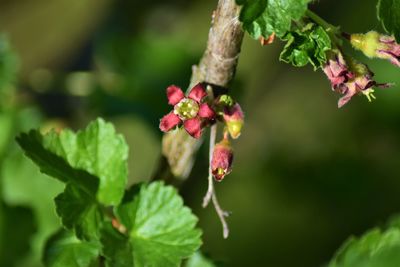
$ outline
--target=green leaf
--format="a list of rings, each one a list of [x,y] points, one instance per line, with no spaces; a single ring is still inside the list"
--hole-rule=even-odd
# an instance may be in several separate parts
[[[116,209],[116,213],[119,220],[126,228],[129,238],[124,241],[119,238],[120,242],[126,242],[132,247],[130,256],[136,267],[145,266],[179,266],[182,260],[192,255],[201,246],[201,231],[195,227],[197,219],[188,208],[183,205],[183,201],[174,188],[170,186],[166,186],[161,182],[154,182],[150,184],[144,184],[129,191],[124,198],[124,202]]]
[[[331,40],[329,36],[326,32],[322,27],[311,23],[306,25],[303,29],[295,31],[290,32],[283,37],[283,39],[288,41],[280,55],[280,60],[293,65],[293,66],[300,67],[307,65],[309,63],[314,67],[314,71],[320,67],[327,61],[326,52],[331,49]]]
[[[186,263],[185,267],[215,267],[216,265],[211,261],[204,256],[201,252],[198,251],[190,257]]]
[[[42,172],[54,177],[67,184],[65,191],[55,199],[57,212],[62,219],[63,225],[69,229],[74,229],[78,237],[88,240],[92,238],[98,239],[100,226],[103,214],[102,210],[105,206],[118,204],[122,198],[127,177],[127,168],[126,164],[128,149],[122,137],[116,134],[112,125],[104,122],[101,118],[89,124],[87,128],[75,134],[69,130],[64,130],[59,133],[53,132],[43,135],[36,131],[31,131],[27,134],[21,134],[17,139],[18,143],[24,150],[26,155],[34,161],[40,168]]]
[[[79,240],[75,237],[73,233],[62,230],[60,230],[48,240],[45,250],[44,254],[43,261],[46,267],[92,267],[99,266],[98,262],[99,252],[99,248],[98,244]]]
[[[102,229],[101,233],[102,253],[106,260],[106,267],[130,267],[134,266],[133,261],[132,247],[129,241],[129,237],[120,233],[110,224],[105,224]]]
[[[400,229],[398,222],[390,224],[389,228],[384,231],[376,228],[369,231],[360,238],[351,237],[338,251],[332,261],[330,262],[329,267],[395,267],[399,266],[400,260]]]
[[[68,229],[75,229],[76,237],[87,240],[94,239],[98,240],[100,228],[103,218],[103,214],[100,206],[92,198],[79,188],[69,184],[65,189],[65,191],[56,197],[55,200],[57,213],[61,217],[63,225]]]
[[[312,0],[236,0],[238,5],[243,5],[239,19],[243,23],[243,27],[253,38],[257,39],[261,36],[267,38],[273,33],[274,33],[281,38],[291,29],[292,21],[298,20],[303,16],[307,9],[307,5]]]
[[[45,135],[41,135],[38,131],[32,131],[27,134],[21,134],[17,139],[18,143],[24,150],[27,156],[31,158],[41,169],[41,171],[66,183],[72,183],[79,187],[89,195],[96,194],[96,199],[101,203],[105,205],[117,205],[122,198],[127,178],[127,167],[126,163],[128,154],[128,148],[122,136],[115,133],[114,127],[109,123],[104,122],[101,118],[89,124],[87,128],[76,133],[69,130],[64,130],[59,133],[53,131]]]
[[[378,18],[387,32],[395,36],[397,42],[400,42],[400,0],[379,0],[377,6],[377,10]]]

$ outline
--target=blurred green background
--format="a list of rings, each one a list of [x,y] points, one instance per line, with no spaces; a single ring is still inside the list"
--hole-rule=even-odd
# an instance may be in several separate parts
[[[211,258],[230,266],[312,267],[324,265],[349,235],[360,235],[369,228],[382,223],[391,215],[400,211],[400,95],[399,86],[376,92],[377,100],[370,104],[364,97],[356,97],[342,109],[337,109],[338,95],[331,91],[329,83],[321,71],[313,72],[311,67],[298,69],[277,61],[283,44],[278,41],[264,48],[246,35],[232,92],[240,102],[246,114],[246,124],[241,138],[234,143],[235,155],[234,172],[216,187],[222,206],[232,212],[229,222],[232,231],[229,239],[223,240],[219,221],[212,207],[202,209],[201,204],[207,183],[207,149],[202,147],[192,174],[180,189],[186,202],[200,218],[200,227],[204,230],[202,251]],[[205,47],[212,13],[218,1],[204,0],[134,1],[112,0],[1,0],[0,5],[0,32],[6,33],[0,37],[0,61],[7,62],[9,68],[0,70],[8,75],[0,83],[4,87],[0,102],[0,266],[40,266],[40,253],[47,237],[59,228],[59,221],[55,214],[53,199],[63,188],[58,182],[39,173],[36,167],[24,157],[13,140],[18,132],[35,127],[46,129],[67,127],[78,129],[97,116],[101,116],[115,123],[117,130],[124,134],[130,147],[130,183],[148,180],[156,166],[160,155],[161,133],[158,129],[159,118],[169,110],[164,89],[171,84],[188,86],[192,65],[198,62]],[[321,1],[310,7],[331,23],[341,26],[347,32],[365,32],[372,29],[381,30],[375,16],[375,0],[357,1]],[[400,71],[387,62],[367,59],[347,46],[347,52],[367,63],[376,74],[376,81],[400,83]],[[13,78],[18,71],[18,82]],[[8,48],[7,37],[12,48]]]

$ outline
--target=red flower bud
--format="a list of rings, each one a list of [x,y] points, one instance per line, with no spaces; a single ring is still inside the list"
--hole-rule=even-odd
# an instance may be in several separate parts
[[[222,180],[225,176],[231,172],[231,170],[233,159],[233,150],[231,146],[229,140],[225,139],[220,142],[216,144],[214,148],[213,153],[211,164],[211,170],[214,177],[217,181],[222,181]]]
[[[227,129],[230,135],[233,139],[237,139],[240,136],[242,127],[244,122],[244,115],[242,110],[239,104],[237,103],[231,107],[227,107],[224,109],[223,116],[224,119],[227,127]]]

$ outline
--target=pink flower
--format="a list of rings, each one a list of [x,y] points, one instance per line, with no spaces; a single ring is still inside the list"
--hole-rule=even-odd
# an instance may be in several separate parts
[[[371,31],[365,34],[354,34],[350,35],[350,41],[354,48],[361,50],[365,55],[372,58],[376,57],[389,60],[393,64],[400,67],[400,45],[396,41],[394,37],[386,35],[380,34],[374,31]]]
[[[373,80],[374,73],[364,64],[358,62],[351,58],[346,63],[340,51],[336,50],[333,50],[327,63],[322,70],[324,71],[331,83],[332,90],[345,95],[339,99],[338,104],[339,108],[348,103],[353,96],[359,93],[365,95],[369,101],[376,98],[373,94],[374,91],[372,87],[386,88],[392,85],[386,83],[380,84]]]
[[[326,74],[331,83],[332,87],[334,91],[337,87],[346,82],[350,79],[354,77],[354,73],[350,72],[341,52],[338,50],[332,50],[332,52],[329,52],[329,58],[326,65],[323,68],[324,73]]]
[[[371,87],[386,88],[392,85],[388,83],[378,83],[373,80],[374,73],[369,69],[367,65],[358,62],[353,59],[350,61],[352,73],[354,74],[354,78],[350,79],[349,81],[345,83],[340,85],[336,90],[338,92],[345,95],[339,99],[338,106],[340,108],[348,102],[355,95],[359,93],[365,95],[369,101],[373,101],[371,100],[376,98],[373,94],[375,90]]]
[[[166,132],[183,123],[185,129],[193,138],[200,138],[205,122],[215,119],[215,111],[206,103],[202,103],[207,94],[203,84],[199,83],[191,89],[187,97],[185,97],[184,93],[179,87],[172,85],[167,88],[167,93],[168,103],[174,107],[173,111],[170,112],[161,119],[159,127],[161,131]]]
[[[211,170],[214,177],[217,181],[222,181],[222,180],[225,176],[231,172],[232,165],[233,159],[233,151],[228,140],[229,139],[223,139],[222,141],[216,144],[214,148],[213,153],[211,164]]]
[[[230,135],[233,139],[237,139],[240,136],[242,127],[244,123],[244,115],[242,110],[239,104],[237,103],[230,107],[225,107],[223,113],[223,117],[227,127],[227,129]]]

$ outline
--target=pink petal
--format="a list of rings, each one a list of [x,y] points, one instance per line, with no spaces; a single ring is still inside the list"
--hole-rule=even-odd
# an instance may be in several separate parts
[[[161,131],[166,132],[167,132],[173,128],[181,122],[181,119],[175,113],[174,115],[173,111],[166,115],[161,119],[159,127]]]
[[[203,103],[202,105],[201,103],[199,110],[198,115],[203,118],[209,119],[213,119],[215,117],[215,113],[213,109],[211,109],[211,108],[207,103]]]
[[[181,101],[184,97],[184,94],[180,88],[174,85],[172,85],[167,88],[167,93],[168,103],[171,105],[175,105]]]
[[[345,93],[345,95],[339,99],[338,104],[338,108],[340,108],[342,107],[350,101],[353,96],[357,93],[357,88],[355,84],[356,83],[354,83],[348,84],[347,89],[348,90],[344,91]]]
[[[193,137],[197,139],[200,138],[202,132],[201,131],[201,122],[200,118],[196,117],[195,118],[189,119],[185,121],[184,122],[184,127],[187,132]]]
[[[200,102],[207,94],[205,90],[204,85],[200,83],[197,84],[197,85],[192,88],[188,96],[190,98],[198,102]]]
[[[352,96],[348,96],[346,95],[342,97],[341,97],[338,102],[338,108],[341,108],[342,107],[350,101],[351,97]]]

